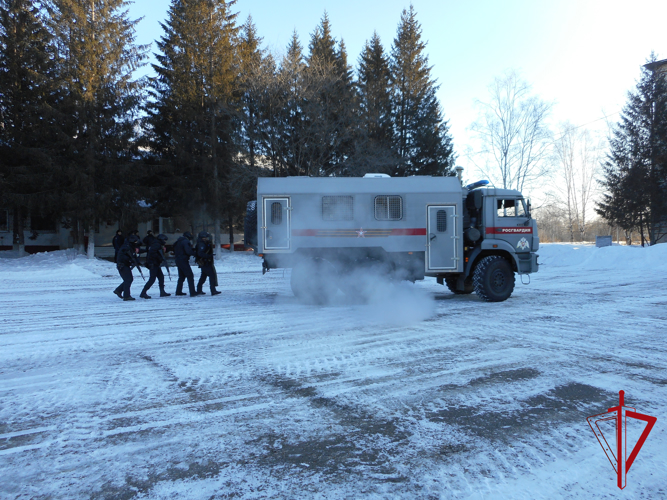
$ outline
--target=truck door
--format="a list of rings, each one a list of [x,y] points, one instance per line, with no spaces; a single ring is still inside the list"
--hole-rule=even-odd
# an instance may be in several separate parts
[[[531,224],[526,225],[530,220],[527,215],[524,199],[512,197],[504,197],[495,199],[494,223],[494,227],[491,228],[495,238],[505,240],[514,248],[516,252],[530,252],[532,245],[533,229]]]
[[[290,211],[290,197],[272,197],[263,199],[263,230],[264,248],[267,250],[284,250],[290,248]]]
[[[456,232],[456,206],[427,206],[427,241],[426,264],[426,271],[447,270],[451,270],[456,271],[458,267],[458,240]]]

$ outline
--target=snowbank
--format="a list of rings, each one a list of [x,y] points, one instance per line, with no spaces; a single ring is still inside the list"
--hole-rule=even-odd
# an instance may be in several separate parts
[[[110,271],[115,271],[113,264],[99,259],[89,260],[84,255],[79,255],[72,249],[50,252],[43,252],[19,258],[16,252],[0,252],[0,273],[7,279],[18,279],[28,273],[36,273],[45,278],[90,278],[99,275],[109,274]]]
[[[667,244],[661,244],[649,247],[616,245],[597,249],[593,244],[575,244],[553,243],[551,244],[541,244],[538,252],[540,265],[555,267],[580,267],[592,270],[639,269],[651,272],[658,270],[667,270]]]

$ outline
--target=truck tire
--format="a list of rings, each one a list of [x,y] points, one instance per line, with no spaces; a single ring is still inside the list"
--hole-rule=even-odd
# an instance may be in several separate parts
[[[244,246],[247,248],[257,248],[258,239],[257,228],[257,201],[251,201],[247,203],[247,208],[244,223]]]
[[[470,294],[474,291],[474,287],[473,280],[469,277],[464,280],[464,290],[457,290],[457,284],[458,278],[454,277],[449,277],[444,279],[446,285],[449,290],[453,293],[459,295]]]
[[[300,261],[292,269],[290,281],[290,285],[293,293],[301,302],[323,305],[330,303],[338,292],[337,275],[338,274],[332,264],[325,260],[316,258]]]
[[[503,257],[496,255],[492,255],[481,259],[477,264],[474,272],[473,281],[475,292],[482,300],[490,302],[500,302],[505,300],[510,297],[513,291],[515,283],[515,276],[511,266]]]

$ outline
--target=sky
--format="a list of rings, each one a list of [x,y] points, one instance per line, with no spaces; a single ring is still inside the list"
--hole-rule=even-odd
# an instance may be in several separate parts
[[[449,122],[460,164],[465,168],[472,167],[462,154],[471,141],[470,125],[477,116],[476,100],[487,100],[487,86],[507,69],[517,70],[541,98],[555,103],[552,118],[553,123],[568,121],[577,126],[605,129],[607,121],[616,119],[640,74],[640,68],[653,50],[661,60],[667,57],[667,0],[636,0],[632,2],[585,0],[538,1],[532,0],[477,0],[473,1],[413,0],[433,75],[440,85],[438,94],[445,117]],[[390,51],[403,8],[409,7],[409,0],[238,0],[235,6],[240,24],[251,14],[266,48],[280,57],[283,53],[295,29],[305,49],[312,33],[326,10],[330,20],[334,37],[345,41],[349,63],[355,67],[364,44],[377,31],[386,50]],[[159,23],[165,20],[170,2],[166,0],[137,0],[130,8],[131,18],[144,17],[137,27],[138,43],[150,43],[163,35]]]

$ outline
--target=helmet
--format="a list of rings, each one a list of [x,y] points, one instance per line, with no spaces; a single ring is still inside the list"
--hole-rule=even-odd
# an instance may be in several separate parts
[[[205,231],[203,231],[199,233],[198,237],[199,239],[210,238],[211,235],[207,232]]]
[[[193,238],[193,236],[190,232],[186,232],[182,235],[186,238],[190,240],[194,239]]]
[[[137,245],[139,245],[141,240],[140,239],[139,237],[134,234],[131,234],[127,239],[129,243]]]
[[[168,238],[167,236],[163,234],[159,234],[157,237],[157,239],[161,241],[163,243],[167,243],[165,242],[169,239]]]

